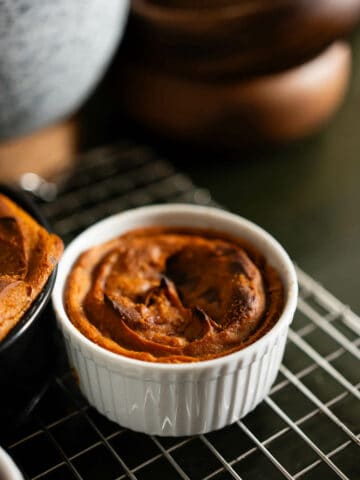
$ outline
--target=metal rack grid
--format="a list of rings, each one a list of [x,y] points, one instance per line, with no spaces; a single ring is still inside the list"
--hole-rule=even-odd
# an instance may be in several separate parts
[[[27,424],[0,440],[22,469],[27,479],[56,480],[80,479],[89,480],[151,479],[155,478],[216,480],[237,479],[333,479],[360,479],[360,319],[306,274],[298,269],[300,297],[280,372],[268,397],[252,412],[235,424],[210,434],[184,438],[151,437],[121,428],[96,412],[82,397],[70,372],[65,368],[50,387]],[[98,219],[120,210],[144,204],[178,201],[212,205],[209,192],[195,187],[189,178],[177,172],[167,163],[145,148],[129,144],[123,144],[93,151],[80,160],[74,171],[62,182],[56,202],[41,203],[42,210],[52,221],[55,230],[67,241],[84,228]]]

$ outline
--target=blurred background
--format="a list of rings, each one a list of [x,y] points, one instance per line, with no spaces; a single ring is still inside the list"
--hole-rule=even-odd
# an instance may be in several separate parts
[[[128,139],[150,146],[160,156],[166,156],[177,168],[186,172],[221,204],[267,228],[284,244],[298,264],[359,312],[358,279],[360,256],[356,255],[360,237],[359,207],[360,95],[360,0],[125,0],[72,0],[54,1],[8,0],[0,3],[0,181],[20,183],[28,189],[36,188],[40,177],[28,177],[33,172],[55,186],[61,176],[69,172],[78,159],[78,154],[97,146]]]
[[[0,440],[29,480],[154,478],[211,479],[243,478],[360,479],[359,448],[359,320],[346,305],[360,315],[359,275],[360,267],[360,0],[0,0],[0,183],[13,184],[29,192],[45,218],[65,242],[102,217],[149,202],[188,201],[204,205],[216,203],[261,225],[279,240],[299,267],[300,297],[280,373],[268,398],[240,423],[202,437],[173,439],[148,437],[113,424],[90,406],[79,393],[78,382],[60,353],[55,356],[57,375],[25,424],[6,433],[0,423]],[[12,370],[2,361],[3,372],[17,388],[34,387],[34,381],[13,382]],[[25,417],[39,399],[38,393],[27,409],[20,409]],[[14,346],[16,368],[22,366]],[[29,399],[15,393],[21,404]],[[51,308],[42,318],[51,321]],[[45,353],[36,341],[37,353]]]

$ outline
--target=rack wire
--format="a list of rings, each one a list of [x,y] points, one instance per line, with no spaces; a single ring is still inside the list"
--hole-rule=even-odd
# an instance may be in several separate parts
[[[256,409],[240,421],[219,431],[194,437],[175,438],[147,436],[124,429],[108,420],[91,407],[81,395],[74,379],[66,364],[42,399],[28,423],[0,440],[29,480],[92,480],[151,479],[156,478],[193,480],[260,479],[360,479],[360,320],[353,312],[298,268],[300,294],[297,311],[292,325],[282,366],[269,395]],[[56,202],[41,202],[42,211],[52,222],[55,231],[67,241],[94,221],[124,209],[150,203],[181,202],[214,204],[208,191],[194,186],[191,180],[146,148],[127,143],[95,150],[81,158],[72,172],[62,180]]]

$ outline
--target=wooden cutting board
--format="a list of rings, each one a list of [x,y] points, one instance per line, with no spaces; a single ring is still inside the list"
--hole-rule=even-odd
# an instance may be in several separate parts
[[[31,172],[35,173],[46,179],[51,179],[62,173],[72,165],[74,161],[74,156],[78,149],[80,141],[79,122],[78,118],[72,118],[40,130],[30,135],[0,143],[0,182],[16,182],[24,173]]]

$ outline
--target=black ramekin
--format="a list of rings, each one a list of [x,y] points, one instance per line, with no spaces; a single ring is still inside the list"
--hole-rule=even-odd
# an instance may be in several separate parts
[[[56,276],[56,268],[52,273],[43,289],[30,308],[14,328],[8,334],[0,344],[0,420],[1,430],[7,430],[22,422],[27,417],[42,395],[53,376],[55,364],[55,350],[53,334],[54,324],[54,316],[49,302]],[[8,196],[49,231],[49,226],[27,194],[0,184],[0,192]]]

